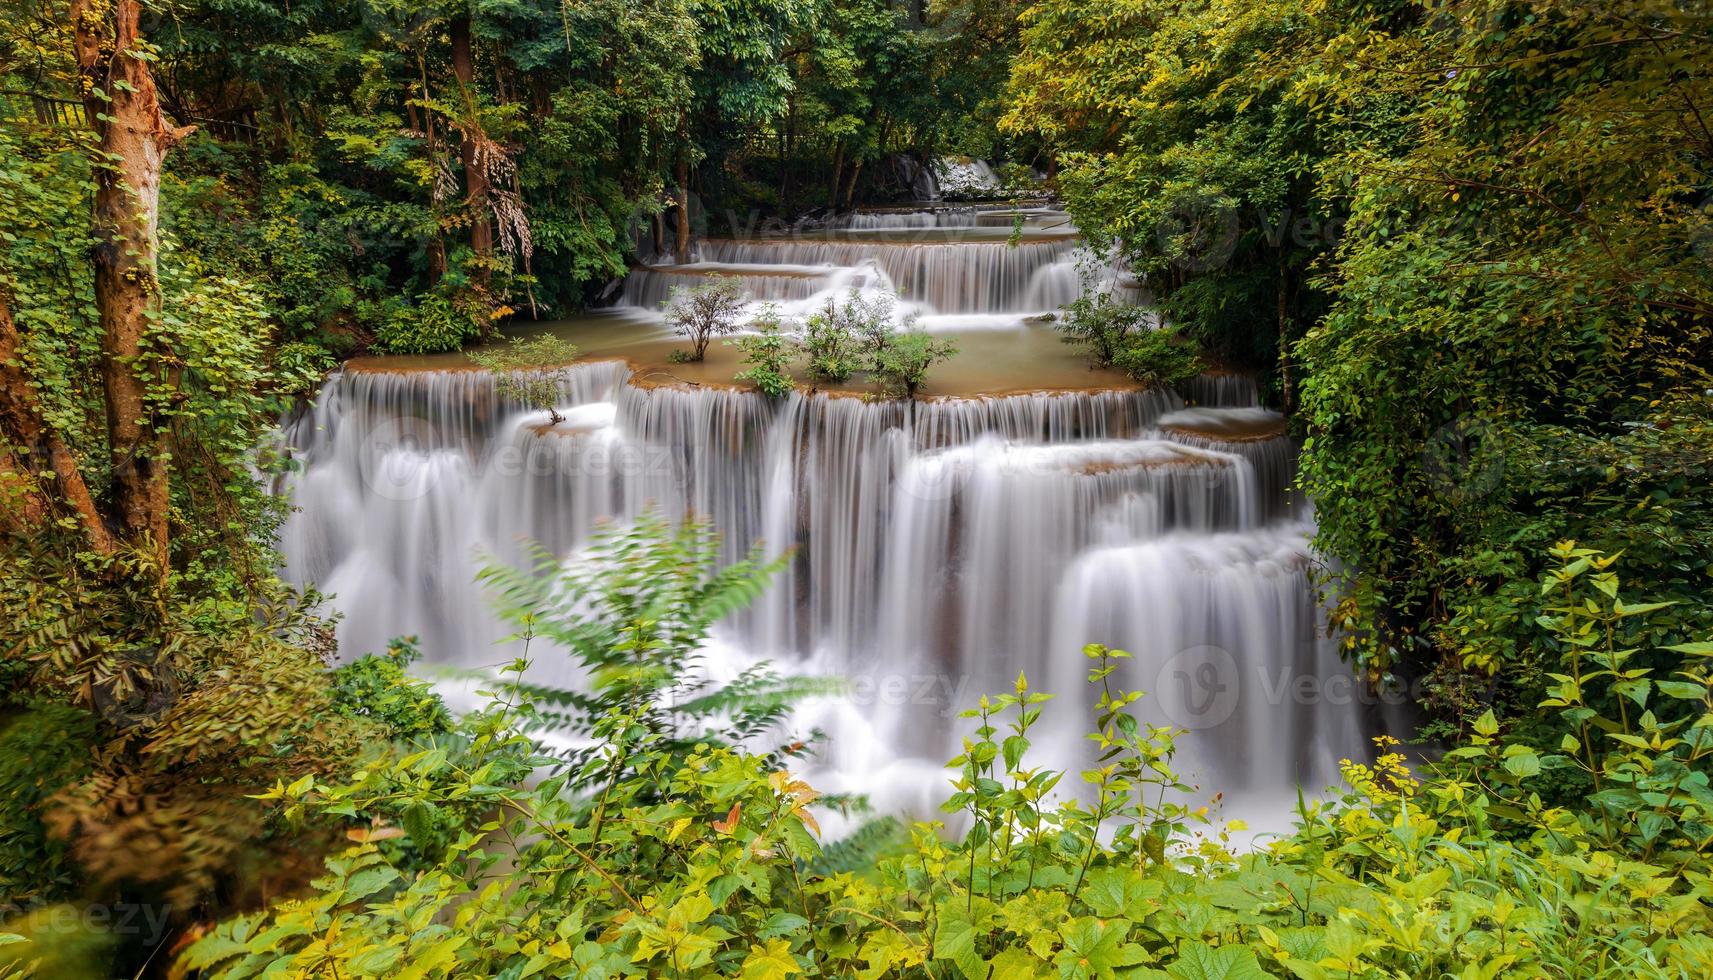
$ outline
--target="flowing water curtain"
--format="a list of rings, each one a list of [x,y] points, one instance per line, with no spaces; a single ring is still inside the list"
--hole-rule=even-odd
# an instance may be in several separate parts
[[[491,643],[504,634],[471,584],[480,554],[507,556],[521,537],[573,555],[602,519],[629,519],[651,506],[713,518],[733,555],[760,539],[771,556],[795,549],[787,569],[754,606],[725,625],[731,640],[710,662],[734,671],[761,655],[800,670],[848,676],[867,694],[821,704],[804,720],[832,731],[829,784],[854,788],[880,764],[896,767],[902,802],[922,797],[958,733],[954,707],[984,690],[1006,688],[1020,669],[1070,691],[1053,667],[1092,639],[1137,650],[1138,687],[1180,674],[1211,691],[1231,681],[1245,691],[1241,717],[1210,733],[1197,763],[1210,786],[1278,792],[1322,778],[1335,752],[1360,748],[1345,736],[1357,711],[1341,704],[1319,721],[1310,707],[1270,702],[1254,685],[1339,670],[1314,641],[1318,612],[1306,576],[1305,524],[1279,523],[1274,505],[1289,442],[1221,439],[1216,425],[1167,392],[1088,392],[932,401],[915,404],[795,394],[776,402],[721,388],[636,387],[622,362],[586,362],[569,371],[559,426],[502,399],[480,372],[344,372],[293,427],[306,466],[290,478],[300,508],[287,530],[288,573],[338,592],[345,650],[375,648],[396,633],[418,633],[431,661],[473,667],[506,659]],[[1276,751],[1255,752],[1262,731],[1277,737]],[[1067,735],[1057,751],[1073,758],[1081,743]],[[1181,716],[1199,703],[1160,701]],[[1248,409],[1224,423],[1258,425]]]

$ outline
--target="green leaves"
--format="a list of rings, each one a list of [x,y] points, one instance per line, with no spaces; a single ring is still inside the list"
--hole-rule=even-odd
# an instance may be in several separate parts
[[[1148,961],[1151,957],[1139,944],[1126,942],[1129,923],[1121,919],[1106,921],[1088,917],[1074,919],[1060,931],[1063,947],[1053,960],[1060,977],[1075,980],[1106,980],[1116,976],[1119,969]]]
[[[527,408],[548,412],[552,425],[562,421],[556,410],[568,374],[567,368],[579,353],[576,346],[550,334],[540,334],[530,338],[513,336],[503,348],[489,350],[477,349],[467,353],[470,360],[494,376],[495,390],[501,397],[522,403]]]
[[[790,953],[790,943],[781,939],[772,939],[761,945],[753,945],[741,968],[741,977],[745,980],[780,980],[803,973],[796,960]]]
[[[1166,974],[1178,980],[1261,980],[1269,975],[1261,969],[1254,952],[1243,946],[1210,946],[1204,943],[1194,942],[1185,944],[1180,950],[1178,960],[1166,968]]]
[[[1090,871],[1079,897],[1096,915],[1105,918],[1140,918],[1159,907],[1157,900],[1163,892],[1163,883],[1157,879],[1147,878],[1132,867],[1108,867]]]

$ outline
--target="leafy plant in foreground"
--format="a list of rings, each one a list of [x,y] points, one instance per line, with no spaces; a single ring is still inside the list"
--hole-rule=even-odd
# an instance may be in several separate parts
[[[761,595],[788,558],[765,559],[759,547],[735,562],[721,563],[719,535],[705,522],[691,519],[675,526],[651,512],[629,527],[611,527],[598,532],[584,551],[569,562],[537,548],[527,569],[490,564],[481,575],[501,616],[518,627],[513,639],[567,652],[587,676],[587,689],[555,688],[517,678],[509,684],[531,725],[614,741],[615,750],[582,749],[571,751],[576,785],[612,782],[626,763],[624,747],[643,739],[662,745],[662,752],[686,751],[695,744],[737,746],[778,726],[796,699],[829,688],[824,680],[780,677],[765,663],[751,667],[723,685],[709,679],[703,665],[703,647],[715,623],[740,611]],[[795,749],[778,749],[777,758],[803,750],[800,742]]]
[[[964,815],[966,830],[920,823],[888,853],[855,868],[816,842],[815,791],[789,773],[738,749],[684,741],[633,721],[662,711],[653,682],[603,704],[592,759],[624,758],[616,779],[575,788],[571,775],[526,778],[551,765],[520,731],[536,723],[525,686],[506,685],[492,707],[465,717],[459,747],[430,747],[362,768],[346,782],[309,777],[266,794],[294,808],[356,815],[423,805],[460,815],[445,860],[419,874],[402,871],[373,840],[328,860],[328,872],[305,897],[219,924],[182,955],[176,969],[224,979],[290,973],[313,976],[838,977],[986,980],[1048,976],[1093,980],[1391,980],[1398,977],[1700,978],[1713,968],[1713,877],[1700,832],[1702,736],[1635,736],[1650,727],[1562,706],[1605,738],[1589,768],[1642,794],[1635,818],[1605,830],[1606,802],[1584,814],[1539,805],[1524,788],[1545,758],[1497,735],[1419,777],[1387,738],[1373,762],[1345,761],[1342,795],[1299,801],[1297,830],[1239,855],[1171,765],[1181,732],[1145,725],[1134,712],[1141,694],[1111,686],[1118,651],[1089,646],[1090,681],[1099,687],[1091,742],[1098,760],[1081,774],[1086,799],[1068,792],[1060,772],[1031,763],[1032,739],[1045,699],[1020,676],[1011,692],[978,701],[945,809]],[[1600,626],[1617,607],[1601,558],[1566,545],[1548,589],[1565,591],[1568,620],[1543,623],[1550,639],[1592,638],[1566,661],[1591,689],[1639,679],[1573,665],[1609,657]],[[1682,644],[1682,681],[1706,689],[1705,644]],[[1688,708],[1659,717],[1707,719],[1707,704],[1684,687],[1668,695]],[[616,643],[650,631],[592,628]],[[613,583],[622,593],[651,591],[623,573]],[[1652,771],[1673,781],[1681,793],[1643,784]],[[1585,582],[1610,605],[1578,591]],[[1669,828],[1649,814],[1672,811]]]

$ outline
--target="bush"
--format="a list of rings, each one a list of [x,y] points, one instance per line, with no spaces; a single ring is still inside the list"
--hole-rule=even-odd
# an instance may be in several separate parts
[[[891,396],[914,400],[927,380],[928,372],[933,365],[950,358],[957,353],[957,345],[951,341],[937,340],[927,333],[916,330],[908,330],[889,335],[883,344],[870,350],[871,368],[882,391]]]
[[[16,614],[0,624],[0,651],[14,680],[7,701],[28,706],[37,722],[53,725],[53,737],[28,725],[7,728],[4,742],[33,761],[6,772],[18,809],[0,808],[1,831],[24,846],[34,839],[30,823],[38,820],[52,843],[39,852],[24,851],[24,862],[39,861],[33,892],[46,897],[68,878],[93,891],[108,889],[170,905],[182,913],[246,887],[256,861],[281,861],[298,843],[270,836],[266,809],[250,796],[283,775],[346,773],[373,741],[371,725],[333,712],[326,666],[314,641],[321,627],[292,605],[159,593],[130,557],[37,562],[8,551],[0,568],[23,568],[26,577],[0,576],[0,594]],[[9,855],[0,860],[0,871],[10,877],[20,866]]]
[[[1100,366],[1111,366],[1130,338],[1148,332],[1150,315],[1149,310],[1122,303],[1106,292],[1086,292],[1065,309],[1055,328],[1063,334],[1065,342],[1080,346]]]
[[[769,304],[752,324],[758,331],[755,335],[742,337],[730,343],[743,355],[744,363],[749,366],[735,376],[736,380],[750,382],[765,395],[771,398],[781,397],[794,389],[794,383],[789,373],[789,365],[794,351],[789,339],[783,332],[781,321],[775,309]]]
[[[556,409],[568,371],[567,367],[576,357],[579,351],[575,345],[547,333],[530,338],[512,337],[505,348],[470,351],[470,360],[494,376],[496,392],[501,396],[521,403],[532,410],[546,411],[553,425],[564,420]]]
[[[1150,386],[1167,387],[1183,382],[1201,373],[1202,364],[1191,346],[1172,328],[1164,326],[1125,337],[1111,363],[1134,381]]]
[[[413,636],[393,639],[384,655],[366,654],[333,670],[331,676],[332,709],[340,716],[374,722],[389,738],[405,741],[448,733],[452,728],[452,719],[443,702],[426,683],[410,676],[406,669],[421,657]]]
[[[393,308],[377,328],[376,347],[386,353],[423,355],[456,351],[480,336],[482,328],[475,318],[452,301],[436,292],[419,296],[414,304]]]
[[[0,919],[12,907],[28,905],[71,894],[75,877],[66,856],[64,842],[50,838],[42,819],[42,808],[59,790],[81,779],[89,770],[97,744],[97,719],[87,710],[39,698],[32,703],[4,706],[10,717],[0,725],[0,898]]]
[[[744,302],[744,295],[741,280],[732,276],[708,275],[702,283],[692,288],[674,287],[666,304],[665,322],[677,333],[690,341],[693,347],[682,360],[698,362],[704,359],[707,346],[717,336],[724,336],[736,332],[740,325]]]
[[[810,316],[805,322],[799,338],[799,346],[807,358],[810,372],[818,380],[836,383],[846,381],[861,366],[864,349],[885,338],[891,332],[894,307],[892,298],[882,295],[867,301],[854,289],[842,305],[830,298],[823,309]]]

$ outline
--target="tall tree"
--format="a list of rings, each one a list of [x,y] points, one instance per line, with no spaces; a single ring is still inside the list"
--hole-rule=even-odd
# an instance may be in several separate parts
[[[86,114],[96,137],[93,264],[96,301],[102,328],[101,372],[111,476],[108,516],[120,541],[149,550],[164,571],[168,557],[170,427],[157,416],[178,380],[178,364],[148,347],[147,336],[160,311],[158,220],[162,165],[167,153],[195,129],[168,125],[162,113],[150,67],[150,53],[140,30],[140,0],[74,0],[70,7],[76,63],[81,77]]]
[[[490,271],[488,264],[493,248],[493,226],[489,213],[490,184],[488,171],[491,161],[487,159],[489,148],[482,132],[474,83],[474,58],[472,48],[472,17],[466,8],[455,14],[450,21],[451,59],[459,90],[459,99],[467,119],[462,131],[461,160],[466,182],[466,205],[471,227],[471,245],[477,260],[473,278],[482,285],[488,281]]]

